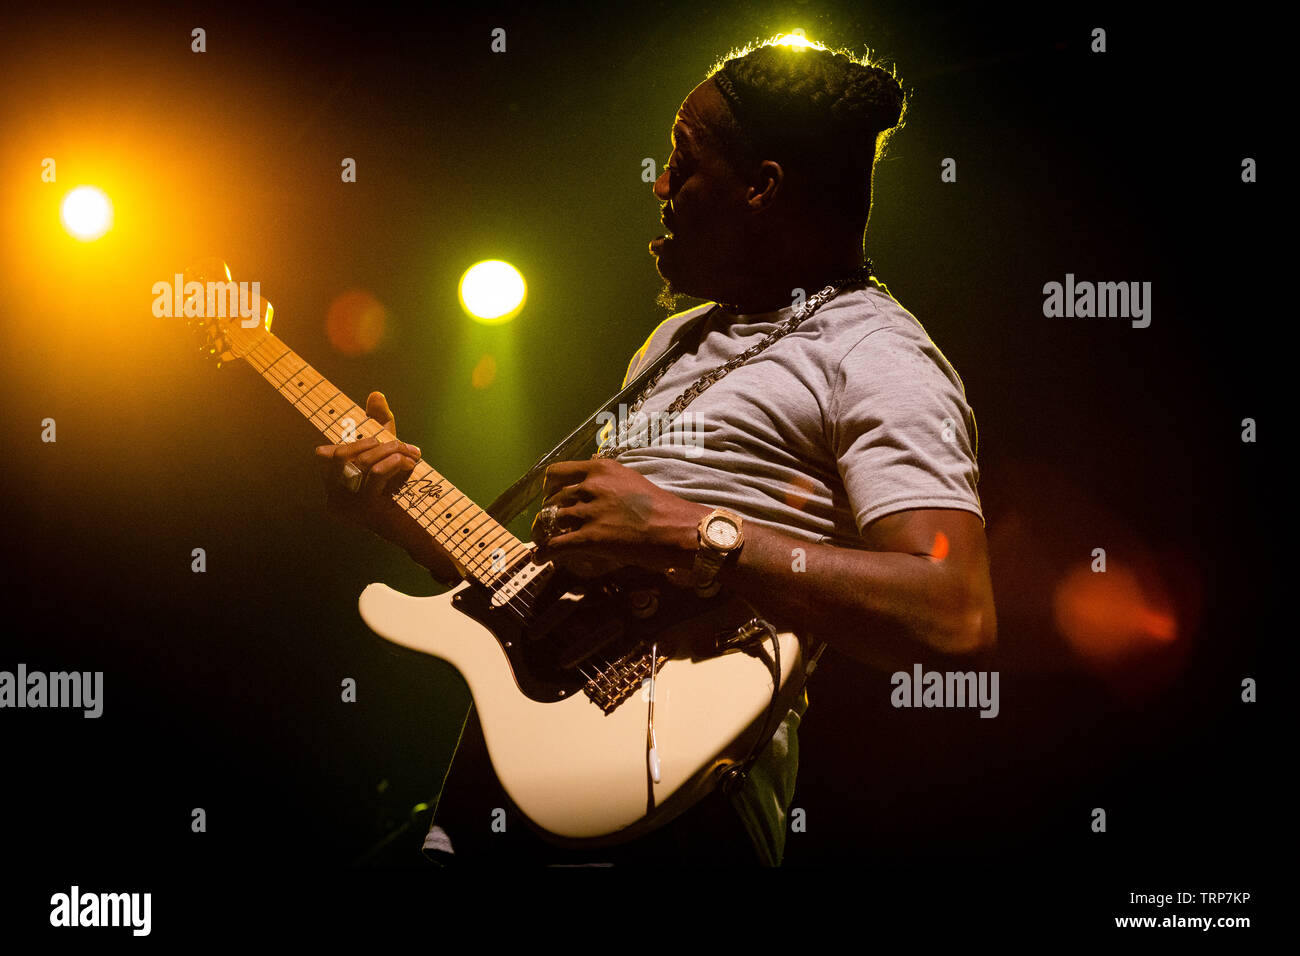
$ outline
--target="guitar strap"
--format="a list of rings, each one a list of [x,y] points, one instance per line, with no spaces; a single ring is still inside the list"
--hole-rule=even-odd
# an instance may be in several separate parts
[[[487,509],[489,515],[502,525],[506,525],[526,509],[541,494],[546,468],[552,463],[586,457],[584,452],[603,426],[602,417],[621,404],[632,400],[653,376],[681,355],[697,338],[706,321],[720,306],[716,306],[681,324],[674,332],[668,348],[662,354],[535,464],[499,496]]]

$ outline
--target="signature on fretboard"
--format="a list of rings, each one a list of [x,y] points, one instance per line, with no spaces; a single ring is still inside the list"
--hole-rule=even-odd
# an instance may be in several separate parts
[[[434,500],[438,499],[444,492],[441,482],[428,479],[419,479],[405,483],[394,496],[394,500],[400,502],[405,501],[409,507],[414,507],[427,498]]]

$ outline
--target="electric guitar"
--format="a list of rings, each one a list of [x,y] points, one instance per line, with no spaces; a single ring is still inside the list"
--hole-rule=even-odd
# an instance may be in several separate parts
[[[396,644],[435,656],[454,666],[466,681],[479,714],[492,767],[511,801],[541,835],[562,846],[619,843],[656,828],[690,807],[767,743],[803,686],[806,648],[798,634],[776,631],[742,601],[723,593],[705,600],[651,572],[628,568],[590,579],[534,559],[535,545],[520,540],[422,460],[394,498],[467,573],[465,581],[446,594],[415,598],[374,582],[359,595],[359,614],[375,633]],[[332,444],[376,436],[382,443],[396,438],[270,332],[272,309],[267,302],[257,315],[190,316],[218,364],[241,360],[249,364]],[[207,260],[185,274],[185,312],[206,311],[208,283],[230,283],[230,271],[220,260]]]

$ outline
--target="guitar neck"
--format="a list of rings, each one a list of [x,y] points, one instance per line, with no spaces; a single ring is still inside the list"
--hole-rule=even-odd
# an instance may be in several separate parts
[[[424,461],[418,461],[409,479],[393,497],[473,579],[490,588],[501,583],[513,565],[528,551],[528,547]],[[384,443],[397,437],[367,416],[363,409],[268,331],[259,336],[259,344],[243,357],[332,444],[374,437]]]

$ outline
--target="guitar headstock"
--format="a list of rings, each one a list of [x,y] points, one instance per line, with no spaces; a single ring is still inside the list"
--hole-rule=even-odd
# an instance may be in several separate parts
[[[199,349],[216,359],[218,368],[223,364],[246,356],[264,340],[271,329],[273,306],[260,295],[260,283],[234,282],[227,264],[217,257],[207,257],[191,265],[182,275],[182,288],[177,299],[179,305],[176,314],[185,318],[186,324],[201,338]]]

